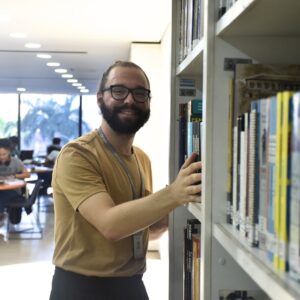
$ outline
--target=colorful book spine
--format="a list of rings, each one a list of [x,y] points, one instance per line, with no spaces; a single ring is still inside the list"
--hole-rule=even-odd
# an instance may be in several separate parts
[[[274,234],[275,240],[274,238],[275,243],[274,252],[274,261],[273,261],[275,269],[279,269],[279,246],[280,224],[280,202],[281,180],[281,152],[282,146],[281,142],[282,136],[282,95],[282,91],[277,94],[277,101],[276,120],[277,118],[276,127],[276,154],[275,159],[276,163],[275,182],[275,195],[274,204],[275,208],[274,223]]]
[[[289,266],[288,265],[288,258],[289,226],[290,204],[290,148],[289,144],[291,127],[291,101],[293,93],[288,91],[284,91],[282,95],[282,137],[281,142],[282,146],[281,157],[281,175],[280,206],[280,210],[279,245],[279,269],[282,271],[287,271]]]

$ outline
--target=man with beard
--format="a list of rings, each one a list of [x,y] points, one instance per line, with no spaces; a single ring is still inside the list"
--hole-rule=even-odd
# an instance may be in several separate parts
[[[175,181],[165,188],[152,194],[152,180],[150,161],[146,154],[133,144],[135,134],[147,121],[150,115],[150,84],[145,72],[135,63],[119,61],[109,67],[103,75],[97,95],[98,104],[104,116],[100,128],[67,144],[60,153],[56,161],[52,179],[55,209],[55,247],[53,260],[55,267],[50,300],[85,300],[89,299],[106,300],[140,300],[149,299],[141,277],[146,269],[146,255],[149,236],[163,232],[167,227],[167,215],[172,209],[189,202],[199,201],[201,174],[197,172],[201,167],[201,162],[195,162],[195,154],[188,158],[182,167]]]

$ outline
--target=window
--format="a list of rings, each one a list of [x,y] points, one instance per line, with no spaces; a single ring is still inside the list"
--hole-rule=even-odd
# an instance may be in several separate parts
[[[16,94],[0,94],[1,109],[0,110],[0,137],[3,138],[8,137],[13,135],[17,135],[18,129],[18,95]]]
[[[46,154],[46,149],[47,145],[52,144],[52,137],[60,137],[62,145],[75,138],[78,137],[79,127],[79,109],[80,97],[78,96],[53,94],[55,95],[23,94],[22,93],[20,107],[21,121],[20,144],[22,150],[30,149],[34,149],[34,156],[42,156]]]
[[[97,104],[97,99],[96,95],[83,95],[82,98],[82,134],[84,134],[94,129],[99,127],[101,123],[101,120],[102,116]]]

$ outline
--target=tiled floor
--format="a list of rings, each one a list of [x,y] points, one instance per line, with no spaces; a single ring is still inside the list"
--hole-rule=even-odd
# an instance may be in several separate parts
[[[53,212],[41,213],[41,220],[44,228],[44,235],[42,240],[7,240],[5,237],[6,232],[5,227],[0,228],[0,265],[0,299],[18,300],[20,299],[29,300],[48,300],[53,272],[53,267],[51,260],[53,249]],[[168,280],[167,233],[159,241],[161,256],[156,253],[149,253],[147,263],[147,271],[144,276],[144,281],[149,294],[150,300],[168,300]],[[24,223],[28,217],[24,215],[22,220]]]

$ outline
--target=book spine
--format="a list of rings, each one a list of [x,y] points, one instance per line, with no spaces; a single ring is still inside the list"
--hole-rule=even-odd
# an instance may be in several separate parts
[[[274,202],[275,200],[274,207],[275,205],[274,226],[275,245],[274,252],[274,268],[279,270],[279,242],[280,220],[280,201],[281,179],[281,150],[282,146],[281,142],[282,130],[282,94],[281,92],[277,94],[277,106],[276,117],[277,121],[276,126],[276,156],[275,160],[276,162],[275,185],[275,197]]]
[[[234,87],[234,80],[230,78],[229,83],[229,95],[228,100],[229,104],[228,111],[228,128],[227,133],[228,131],[227,150],[227,196],[226,215],[227,223],[232,224],[232,185],[233,185],[232,181],[233,173],[232,175],[233,169],[233,116],[233,103],[234,97],[233,93]]]
[[[255,175],[256,175],[255,170],[256,151],[255,150],[256,129],[257,113],[255,104],[253,101],[252,107],[250,112],[249,133],[249,147],[248,170],[248,179],[247,200],[248,198],[247,207],[247,216],[246,220],[247,232],[247,239],[250,245],[253,246],[255,245],[255,182],[256,184]]]
[[[259,136],[259,151],[258,155],[259,163],[259,220],[259,247],[264,251],[266,251],[267,221],[267,204],[268,200],[267,177],[267,163],[268,146],[267,142],[268,134],[268,120],[269,116],[268,114],[269,99],[260,99],[260,113]]]
[[[275,209],[274,205],[276,180],[276,124],[277,118],[276,120],[277,101],[276,96],[270,98],[269,113],[269,122],[268,145],[267,168],[268,168],[267,179],[268,184],[267,184],[269,192],[268,195],[268,208],[267,231],[267,256],[269,261],[273,263],[274,257],[275,242],[274,227],[274,221]]]
[[[297,279],[295,280],[300,281],[300,93],[296,93],[293,97],[292,104],[293,108],[292,115],[291,142],[291,200],[290,221],[290,225],[289,258],[289,272],[292,278]]]
[[[283,271],[287,271],[289,266],[288,265],[288,244],[289,238],[288,234],[289,222],[290,198],[290,191],[289,164],[290,149],[289,145],[291,125],[291,100],[293,93],[288,91],[283,92],[282,105],[282,138],[281,142],[282,146],[281,159],[281,181],[280,204],[280,216],[279,239],[279,269]]]

